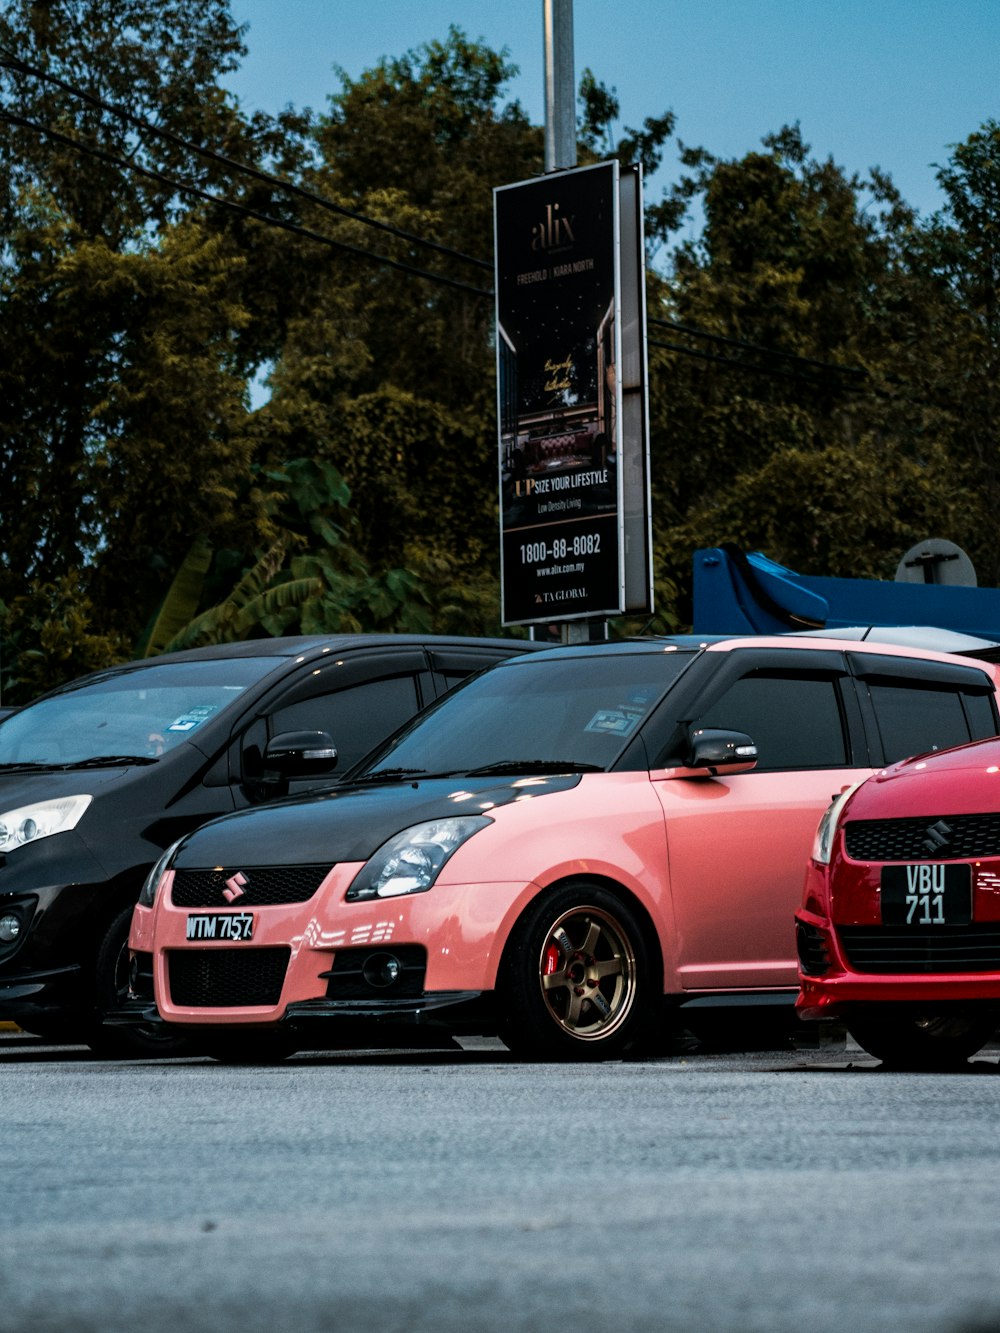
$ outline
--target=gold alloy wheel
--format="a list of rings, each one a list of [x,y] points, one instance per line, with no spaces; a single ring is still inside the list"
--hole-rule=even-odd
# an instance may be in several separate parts
[[[637,967],[634,949],[621,925],[608,913],[595,907],[577,906],[560,916],[548,931],[539,956],[539,977],[544,1000],[550,1015],[566,1034],[577,1040],[598,1041],[608,1038],[623,1024],[631,1009],[636,995]]]

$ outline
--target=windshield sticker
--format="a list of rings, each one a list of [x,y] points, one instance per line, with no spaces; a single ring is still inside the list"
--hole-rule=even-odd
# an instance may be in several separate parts
[[[606,734],[624,737],[629,736],[643,717],[641,712],[621,708],[619,709],[603,709],[598,711],[584,729],[586,732]]]
[[[643,711],[647,710],[657,697],[658,691],[652,687],[648,688],[638,687],[631,692],[628,698],[627,703],[630,708],[637,708]]]
[[[189,732],[198,726],[217,710],[218,705],[203,705],[190,708],[187,712],[179,717],[165,729],[169,732]]]

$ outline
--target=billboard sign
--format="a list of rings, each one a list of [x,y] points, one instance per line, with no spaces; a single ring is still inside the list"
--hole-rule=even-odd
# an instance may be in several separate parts
[[[502,611],[503,624],[532,623],[619,614],[626,608],[622,444],[620,205],[619,165],[610,161],[500,188],[494,191]]]

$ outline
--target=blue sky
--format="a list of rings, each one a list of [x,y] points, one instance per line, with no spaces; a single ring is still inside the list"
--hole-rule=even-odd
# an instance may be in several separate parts
[[[576,77],[588,65],[605,84],[618,88],[624,124],[638,126],[646,116],[674,110],[680,139],[729,158],[754,149],[763,135],[797,120],[815,155],[861,173],[876,164],[890,173],[906,199],[926,215],[942,203],[932,164],[946,162],[949,145],[964,139],[989,117],[1000,119],[1000,0],[611,0],[574,0],[574,38]],[[505,47],[521,72],[511,89],[538,124],[543,119],[543,0],[230,0],[235,20],[248,23],[248,58],[228,83],[246,107],[275,111],[287,103],[322,110],[338,85],[333,66],[340,65],[354,77],[383,55],[397,55],[446,33],[451,22],[496,48]],[[665,185],[677,169],[671,153],[653,185]]]

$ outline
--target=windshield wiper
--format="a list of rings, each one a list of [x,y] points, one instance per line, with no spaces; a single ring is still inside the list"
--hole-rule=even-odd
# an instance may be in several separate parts
[[[482,776],[508,774],[541,772],[555,774],[570,772],[601,772],[605,770],[602,765],[572,760],[536,759],[534,760],[504,760],[468,770],[466,776]]]
[[[99,755],[64,764],[56,765],[59,769],[67,771],[95,767],[129,765],[147,765],[157,763],[159,757],[131,755]]]
[[[45,771],[51,772],[70,771],[101,767],[131,765],[148,765],[158,762],[156,757],[129,755],[101,755],[64,763],[31,761],[0,764],[0,772]]]
[[[382,781],[402,781],[433,778],[444,778],[454,776],[454,772],[446,772],[430,773],[425,769],[400,767],[398,768],[388,768],[369,772],[351,780],[349,785],[372,784]]]

